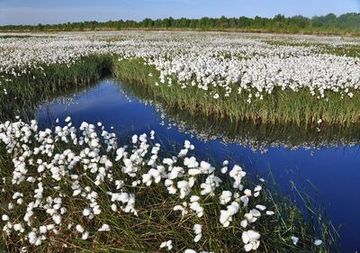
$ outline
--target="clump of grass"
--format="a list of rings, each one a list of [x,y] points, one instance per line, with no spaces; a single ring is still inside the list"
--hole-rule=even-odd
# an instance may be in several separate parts
[[[321,119],[324,125],[335,125],[348,127],[360,123],[360,108],[358,104],[360,93],[355,91],[352,98],[330,91],[326,92],[327,99],[319,99],[315,96],[311,96],[309,90],[303,89],[296,92],[288,89],[275,88],[271,94],[264,94],[262,99],[252,98],[252,102],[248,104],[248,98],[251,91],[244,91],[240,94],[233,94],[222,99],[214,99],[210,92],[205,92],[196,87],[189,87],[182,89],[180,85],[170,85],[163,84],[155,86],[160,73],[152,66],[144,64],[142,59],[130,59],[117,61],[116,57],[104,55],[94,55],[80,59],[71,65],[61,64],[46,66],[31,69],[26,73],[16,78],[4,75],[0,76],[1,88],[7,92],[0,92],[0,99],[1,119],[13,118],[17,115],[24,115],[24,111],[35,106],[38,102],[74,87],[82,87],[100,78],[104,70],[112,69],[115,76],[130,83],[149,87],[152,94],[166,106],[180,110],[185,110],[194,115],[200,114],[218,119],[226,119],[232,122],[249,121],[265,124],[293,124],[303,127],[317,127],[317,122]],[[224,97],[223,91],[215,91]],[[175,83],[176,78],[172,77]]]
[[[159,79],[159,73],[153,66],[144,64],[143,60],[139,59],[129,59],[116,62],[113,67],[113,72],[116,77],[126,82],[149,87],[155,95],[157,100],[161,100],[164,105],[168,107],[187,111],[193,115],[211,116],[220,119],[225,118],[232,122],[247,121],[276,124],[274,123],[286,124],[290,123],[305,127],[315,127],[320,119],[326,124],[331,125],[348,126],[360,123],[360,108],[358,104],[360,97],[360,92],[354,92],[353,98],[347,97],[335,92],[326,92],[327,99],[319,99],[315,96],[311,96],[310,91],[305,88],[296,92],[288,89],[282,90],[276,87],[271,94],[264,94],[262,99],[258,99],[254,98],[251,103],[247,102],[250,93],[245,91],[240,94],[232,94],[226,98],[217,100],[212,97],[211,92],[205,92],[195,87],[189,87],[182,89],[180,85],[169,85],[165,84],[155,85]],[[176,77],[172,78],[176,83]],[[220,97],[224,97],[222,93]]]
[[[0,82],[2,90],[0,93],[0,120],[12,119],[16,116],[27,116],[41,101],[61,95],[75,89],[85,87],[101,78],[104,72],[111,68],[111,58],[105,55],[99,56],[93,55],[78,60],[74,63],[70,65],[66,64],[46,65],[34,68],[31,68],[20,76],[15,78],[9,75],[3,74],[0,78]]]
[[[319,53],[323,53],[335,55],[340,56],[359,58],[360,56],[360,46],[355,44],[351,44],[337,45],[339,46],[315,42],[308,41],[304,41],[298,42],[294,40],[265,40],[266,43],[270,45],[279,46],[303,47],[306,48],[311,47],[314,52]]]
[[[360,58],[360,46],[358,45],[347,45],[343,46],[335,47],[324,46],[321,48],[322,52],[335,55],[351,57]]]
[[[0,241],[0,246],[10,252],[109,252],[159,252],[161,243],[168,240],[173,240],[173,252],[182,252],[188,248],[218,252],[241,252],[245,249],[241,233],[252,228],[262,234],[259,252],[333,252],[333,240],[331,228],[325,221],[321,221],[322,227],[315,226],[311,219],[306,221],[299,208],[286,199],[277,195],[260,180],[260,182],[243,179],[241,183],[244,188],[234,185],[234,175],[220,173],[219,168],[212,171],[205,169],[198,175],[193,176],[195,182],[188,193],[182,198],[178,190],[175,194],[169,194],[165,181],[175,167],[184,167],[184,174],[173,178],[175,184],[181,180],[191,180],[190,171],[183,162],[191,156],[191,143],[185,143],[184,147],[189,153],[184,156],[177,152],[167,151],[157,153],[153,148],[159,146],[144,136],[134,136],[128,145],[118,147],[115,136],[103,129],[96,133],[95,126],[84,123],[79,132],[69,123],[63,127],[56,126],[55,131],[38,131],[36,121],[29,124],[19,122],[0,124],[0,132],[5,137],[0,142],[0,175],[2,179],[0,183],[0,211],[4,233]],[[239,211],[233,216],[229,227],[224,227],[219,220],[219,213],[226,208],[226,204],[220,204],[219,197],[223,190],[232,191],[235,196],[230,200],[241,203]],[[200,217],[192,210],[183,216],[173,208],[185,202],[189,205],[193,196],[199,196],[198,202],[204,209],[204,215]],[[263,212],[256,220],[245,228],[242,224],[245,215],[260,204],[273,213],[269,216]],[[111,193],[121,193],[134,194],[135,201],[133,206],[111,200]],[[29,241],[30,233],[35,232],[39,238],[39,227],[52,224],[53,228],[46,230],[41,244],[36,246]],[[161,179],[148,185],[144,176],[152,169],[163,170],[157,166],[165,166]],[[223,181],[213,188],[213,194],[202,193],[208,177],[216,176]],[[202,224],[202,238],[198,243],[194,243],[193,224]],[[238,193],[241,197],[249,189],[253,190],[247,206],[234,193]],[[97,205],[101,211],[91,218],[83,211]],[[111,230],[105,232],[97,231],[103,224],[107,224]],[[319,246],[315,246],[313,241],[320,237],[324,242]],[[299,238],[297,245],[292,242],[291,235]],[[239,168],[224,164],[230,171]],[[20,224],[24,231],[13,228],[16,224]],[[54,216],[62,217],[60,222],[55,222]],[[201,164],[193,168],[210,168]],[[29,222],[23,218],[30,214]],[[154,164],[148,162],[155,158]],[[84,231],[77,228],[80,224]]]
[[[353,145],[357,143],[360,138],[360,127],[357,123],[347,127],[336,125],[328,125],[322,122],[313,127],[306,127],[295,124],[275,124],[250,121],[244,121],[232,122],[226,118],[221,119],[214,117],[195,117],[185,110],[163,106],[164,102],[150,85],[136,85],[125,82],[120,85],[126,93],[136,97],[142,101],[154,103],[160,112],[166,115],[167,120],[174,124],[181,131],[194,133],[198,138],[202,138],[206,140],[212,140],[220,138],[224,141],[230,143],[240,143],[244,146],[248,146],[254,149],[265,150],[271,146],[279,146],[281,145],[293,148],[302,147],[313,147],[317,148],[325,146],[336,146],[340,144],[349,145]]]

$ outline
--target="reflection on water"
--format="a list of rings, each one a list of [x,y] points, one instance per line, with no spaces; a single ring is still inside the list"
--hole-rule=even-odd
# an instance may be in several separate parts
[[[81,96],[81,93],[86,91],[92,84],[89,80],[89,82],[81,84],[74,85],[69,87],[68,86],[60,87],[57,89],[45,89],[39,94],[35,97],[29,95],[17,100],[11,100],[3,104],[0,110],[0,121],[3,122],[7,120],[14,120],[14,118],[19,117],[24,120],[30,120],[34,118],[36,109],[39,105],[43,105],[47,103],[53,103],[56,101],[60,103],[68,104],[72,102],[74,96]]]
[[[283,125],[277,124],[262,124],[251,121],[245,122],[230,122],[225,119],[208,119],[201,117],[197,117],[187,112],[181,111],[171,108],[164,109],[160,106],[156,96],[150,90],[137,85],[128,85],[122,84],[122,90],[129,94],[141,99],[144,103],[153,103],[162,115],[162,117],[167,119],[168,125],[176,127],[181,131],[188,134],[192,134],[203,141],[207,141],[219,139],[227,143],[237,143],[251,148],[254,150],[260,150],[265,151],[270,147],[275,147],[282,146],[293,149],[300,148],[317,148],[344,145],[351,146],[360,144],[360,126],[356,125],[350,127],[326,126],[320,123],[316,127],[310,128],[301,127],[295,124],[287,124]]]
[[[330,218],[336,226],[343,225],[340,232],[342,236],[342,252],[354,252],[360,246],[360,188],[356,186],[360,181],[360,141],[359,132],[355,129],[326,129],[319,125],[320,130],[307,130],[292,126],[262,126],[246,123],[235,125],[224,122],[206,121],[199,117],[187,115],[183,113],[175,113],[170,110],[164,110],[148,102],[146,96],[134,86],[130,87],[111,80],[106,80],[93,87],[81,92],[59,99],[45,103],[39,107],[35,114],[38,118],[41,127],[51,127],[57,118],[64,120],[69,114],[72,118],[73,124],[79,126],[83,120],[94,123],[99,121],[103,122],[105,126],[114,127],[113,131],[118,132],[121,140],[134,133],[148,132],[152,129],[156,131],[158,137],[165,146],[171,143],[182,145],[185,139],[189,139],[196,147],[197,157],[211,157],[215,163],[221,163],[225,158],[243,165],[249,173],[256,174],[266,177],[270,172],[282,191],[291,193],[290,181],[301,187],[311,188],[315,186]]]

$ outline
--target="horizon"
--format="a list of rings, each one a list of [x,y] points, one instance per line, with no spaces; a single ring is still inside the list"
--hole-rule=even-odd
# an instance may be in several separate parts
[[[136,20],[132,19],[119,19],[89,20],[71,21],[67,21],[59,23],[45,23],[23,24],[1,24],[0,22],[0,27],[3,26],[29,26],[50,25],[48,26],[55,25],[60,25],[70,23],[70,24],[75,23],[95,22],[100,23],[124,21],[130,21],[141,22],[145,20],[145,19],[149,19],[154,21],[157,20],[172,19],[176,20],[184,18],[187,19],[194,19],[199,20],[205,18],[219,19],[223,17],[228,18],[226,19],[237,18],[245,17],[248,18],[252,18],[252,19],[256,17],[265,18],[271,19],[276,17],[278,15],[282,15],[286,18],[297,17],[295,16],[300,16],[311,19],[315,17],[323,17],[328,15],[333,14],[337,17],[339,17],[343,15],[354,13],[356,14],[360,14],[360,11],[359,13],[355,12],[347,12],[342,14],[328,13],[309,17],[301,15],[299,15],[287,16],[281,13],[275,14],[273,17],[255,16],[251,17],[247,16],[236,16],[238,17],[230,16],[223,16],[225,15],[214,17],[204,16],[192,18],[184,17],[183,16],[177,17],[167,16],[169,17],[155,18],[151,18],[147,17],[140,19]]]
[[[0,25],[26,25],[49,24],[57,24],[90,21],[104,22],[112,20],[131,20],[140,21],[146,18],[157,19],[170,18],[193,18],[197,19],[203,17],[218,18],[222,16],[231,17],[238,17],[245,16],[251,18],[257,16],[269,18],[279,14],[289,17],[299,15],[310,18],[316,16],[326,15],[332,13],[338,16],[347,13],[352,12],[356,13],[360,12],[360,0],[344,0],[340,6],[336,0],[318,0],[314,1],[308,0],[292,0],[285,2],[278,0],[260,0],[255,3],[248,0],[226,0],[222,1],[208,0],[198,0],[194,1],[188,0],[147,0],[135,1],[125,0],[120,3],[113,0],[108,0],[106,4],[93,1],[79,0],[73,1],[65,0],[60,4],[52,0],[45,2],[40,2],[33,0],[0,0]],[[202,7],[206,5],[206,9]]]

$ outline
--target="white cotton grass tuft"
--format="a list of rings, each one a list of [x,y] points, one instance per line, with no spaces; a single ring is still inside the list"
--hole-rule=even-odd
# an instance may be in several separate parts
[[[110,230],[110,226],[108,224],[104,224],[97,230],[100,232],[109,232]]]
[[[62,127],[57,125],[52,129],[40,130],[35,120],[29,124],[20,120],[13,122],[0,123],[0,145],[5,144],[6,151],[12,158],[12,172],[3,187],[3,192],[12,192],[6,204],[6,213],[1,214],[1,225],[4,233],[22,239],[21,246],[33,245],[38,246],[66,231],[81,240],[92,240],[98,234],[104,236],[113,234],[110,225],[104,222],[103,214],[124,215],[130,217],[141,217],[138,208],[138,194],[147,194],[152,187],[163,189],[173,204],[168,212],[182,220],[196,219],[196,223],[192,225],[193,244],[200,246],[205,240],[207,224],[202,221],[209,213],[209,198],[219,204],[221,208],[217,215],[210,213],[225,230],[240,221],[243,245],[245,251],[257,250],[260,246],[261,240],[259,221],[264,222],[272,217],[262,218],[266,215],[271,216],[275,213],[260,201],[263,186],[247,187],[246,173],[242,167],[234,165],[223,176],[228,176],[229,184],[220,178],[221,171],[208,162],[198,159],[189,152],[195,148],[189,141],[184,141],[185,152],[180,152],[173,156],[161,158],[161,145],[149,142],[156,133],[135,135],[131,139],[131,143],[120,147],[115,134],[106,131],[103,124],[82,123],[79,128],[66,125]],[[177,242],[173,239],[162,242],[159,246],[161,249],[172,250]],[[30,183],[33,185],[33,190],[20,192],[12,189],[20,189]],[[38,208],[44,210],[41,219],[36,215]],[[314,245],[320,245],[322,240],[315,240]],[[230,166],[226,160],[221,166]],[[23,217],[22,221],[17,219]]]
[[[314,242],[315,247],[316,246],[318,246],[322,245],[323,241],[319,239],[316,239]]]
[[[85,231],[83,227],[79,224],[77,224],[75,228],[77,232],[82,233]]]
[[[200,241],[202,237],[202,225],[198,224],[196,224],[193,226],[193,230],[195,234],[195,237],[193,241],[196,243]]]
[[[242,93],[248,94],[248,103],[264,99],[265,95],[272,96],[274,90],[278,89],[296,92],[304,90],[316,99],[328,99],[328,92],[339,93],[343,98],[352,99],[360,88],[359,83],[358,58],[344,55],[324,54],[324,47],[346,48],[349,44],[359,45],[358,41],[350,42],[343,38],[310,38],[306,36],[299,36],[305,43],[310,42],[308,46],[277,46],[265,42],[263,36],[237,36],[218,34],[215,39],[211,36],[194,33],[190,35],[185,32],[179,33],[175,36],[171,33],[163,33],[160,37],[155,33],[138,33],[128,33],[121,37],[121,47],[118,40],[104,42],[104,37],[99,36],[90,37],[85,34],[78,34],[74,36],[59,34],[50,37],[40,36],[26,38],[26,47],[23,46],[23,41],[16,38],[9,38],[1,42],[3,50],[0,56],[0,73],[8,76],[3,83],[9,83],[13,80],[29,73],[35,68],[42,75],[46,75],[43,66],[62,64],[69,67],[81,59],[90,55],[105,55],[112,54],[120,61],[127,59],[143,59],[146,66],[150,66],[158,70],[158,75],[152,71],[147,74],[152,80],[154,86],[172,86],[177,85],[183,89],[198,89],[211,99],[224,100]],[[8,89],[2,85],[0,92],[0,96],[8,96]],[[68,117],[64,122],[69,123]]]
[[[169,251],[172,250],[173,246],[172,244],[172,240],[167,240],[169,241],[162,242],[160,246],[160,249],[165,248]]]
[[[183,252],[186,253],[198,253],[194,250],[192,249],[187,249]]]
[[[257,232],[253,230],[247,230],[249,231],[244,231],[242,234],[242,240],[245,245],[244,246],[245,251],[248,252],[252,250],[257,250],[260,245],[260,239],[261,235]]]
[[[291,236],[292,243],[295,245],[297,245],[298,241],[299,243],[299,238],[295,236]]]

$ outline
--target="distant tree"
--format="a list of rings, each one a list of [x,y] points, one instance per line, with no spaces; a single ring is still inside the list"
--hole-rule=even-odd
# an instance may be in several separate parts
[[[65,31],[77,30],[81,31],[86,30],[111,29],[144,28],[161,28],[166,29],[177,28],[200,29],[204,30],[236,28],[247,30],[259,29],[271,32],[307,32],[326,31],[342,33],[345,32],[360,32],[360,13],[349,13],[338,16],[332,13],[322,16],[316,16],[310,19],[299,15],[291,17],[286,17],[280,13],[272,18],[264,18],[257,16],[253,18],[244,17],[234,18],[229,18],[222,16],[219,18],[204,17],[199,19],[191,19],[183,18],[175,19],[171,17],[167,18],[154,20],[147,18],[141,21],[125,20],[119,20],[115,21],[111,20],[105,22],[89,21],[49,25],[39,24],[35,26],[27,25],[14,25],[0,26],[1,31]]]
[[[310,20],[307,18],[300,15],[292,17],[289,20],[289,21],[291,25],[292,26],[300,28],[304,28],[310,25]]]

